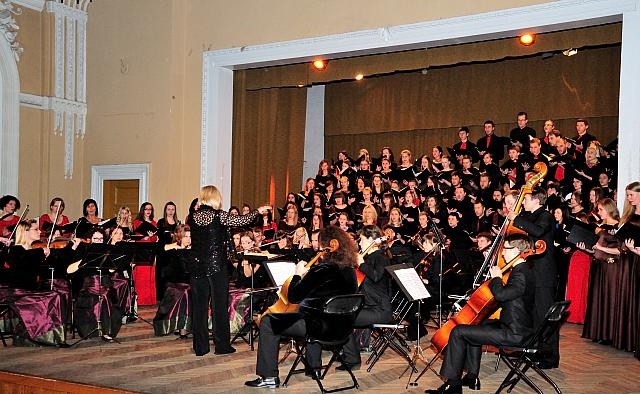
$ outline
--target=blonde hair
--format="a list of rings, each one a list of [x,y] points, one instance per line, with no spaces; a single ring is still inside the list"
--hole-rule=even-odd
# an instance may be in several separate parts
[[[19,222],[16,226],[15,237],[15,244],[20,245],[26,248],[30,248],[30,246],[27,237],[28,232],[31,228],[32,225],[37,223],[35,219],[26,221],[24,220]]]
[[[620,218],[619,212],[615,202],[611,199],[609,198],[605,198],[597,202],[597,205],[602,207],[607,213],[611,219],[618,221]]]
[[[133,228],[132,223],[132,217],[130,208],[126,206],[122,206],[118,211],[117,217],[116,220],[116,226],[121,227],[125,226],[130,229],[132,229]],[[126,223],[122,223],[122,212],[123,210],[128,213],[128,217],[127,218]]]
[[[371,204],[367,204],[363,209],[362,213],[363,215],[363,223],[364,221],[364,217],[365,211],[370,213],[371,215],[371,217],[374,223],[378,223],[377,222],[378,217],[376,209]]]
[[[215,209],[221,209],[222,205],[222,197],[220,192],[215,186],[211,185],[207,185],[202,187],[200,194],[199,199],[200,204],[206,205],[211,207]]]

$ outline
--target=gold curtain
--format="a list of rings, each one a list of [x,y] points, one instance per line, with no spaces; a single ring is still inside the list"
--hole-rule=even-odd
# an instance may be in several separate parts
[[[277,88],[254,91],[247,91],[245,87],[245,71],[235,71],[234,76],[234,104],[232,162],[232,204],[248,203],[256,206],[265,203],[281,206],[289,190],[299,192],[302,181],[302,170],[306,108],[306,89],[294,88]]]
[[[531,126],[541,133],[544,120],[550,118],[555,120],[558,128],[568,136],[575,136],[575,118],[586,117],[591,122],[590,132],[604,142],[608,142],[617,136],[618,95],[619,91],[620,45],[615,46],[580,51],[577,55],[570,57],[559,55],[545,59],[537,57],[432,69],[425,74],[420,72],[404,73],[352,82],[344,82],[327,85],[325,101],[325,157],[336,157],[338,150],[345,149],[352,153],[364,146],[375,156],[382,146],[389,146],[396,152],[408,148],[416,154],[429,153],[433,145],[452,146],[457,140],[457,127],[465,125],[471,128],[473,142],[483,135],[482,126],[486,119],[495,121],[497,135],[506,135],[515,124],[516,114],[523,110],[528,112]]]

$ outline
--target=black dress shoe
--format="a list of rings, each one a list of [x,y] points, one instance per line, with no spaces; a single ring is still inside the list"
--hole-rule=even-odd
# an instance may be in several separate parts
[[[551,369],[558,368],[559,364],[557,363],[552,362],[543,360],[536,363],[537,367],[541,369]]]
[[[306,369],[305,372],[305,376],[310,377],[315,380],[321,380],[321,376],[320,371],[311,369]]]
[[[265,388],[277,388],[280,386],[280,382],[279,377],[270,377],[272,378],[264,377],[259,377],[259,378],[245,382],[245,385],[250,387]]]
[[[462,386],[466,386],[472,390],[479,390],[481,389],[481,385],[480,381],[478,377],[473,375],[467,374],[461,380],[461,382]]]
[[[425,393],[430,394],[462,394],[462,386],[458,384],[459,385],[454,385],[447,382],[446,382],[437,389],[429,389],[425,390]]]
[[[336,367],[336,370],[339,371],[347,371],[348,369],[352,371],[355,371],[360,370],[361,366],[361,363],[357,363],[359,364],[343,364],[339,366]]]
[[[236,351],[236,349],[232,347],[227,347],[229,348],[222,348],[220,349],[216,348],[214,352],[214,354],[219,355],[235,353]]]

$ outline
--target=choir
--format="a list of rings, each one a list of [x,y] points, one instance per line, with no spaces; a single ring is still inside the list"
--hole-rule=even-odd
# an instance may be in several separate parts
[[[232,206],[224,215],[246,215],[228,235],[229,265],[222,268],[232,286],[224,305],[234,320],[234,331],[248,321],[246,289],[267,288],[273,284],[261,265],[252,265],[242,254],[267,250],[294,259],[308,259],[314,255],[313,234],[333,224],[360,241],[359,230],[377,227],[389,238],[383,250],[392,262],[409,262],[415,265],[433,295],[438,293],[441,278],[445,301],[448,295],[465,294],[483,263],[482,256],[511,210],[518,191],[532,174],[536,163],[543,162],[549,170],[541,186],[546,196],[543,207],[552,218],[552,245],[548,252],[557,273],[548,284],[556,300],[572,300],[568,322],[584,324],[583,337],[634,352],[639,358],[640,241],[637,236],[640,219],[640,182],[633,182],[625,189],[625,203],[621,215],[616,206],[617,140],[605,145],[590,133],[587,119],[576,120],[576,135],[571,137],[555,129],[553,120],[546,120],[543,135],[529,127],[526,112],[517,114],[517,125],[508,136],[497,136],[492,120],[484,122],[483,136],[472,143],[469,127],[458,128],[459,142],[449,148],[434,146],[417,155],[407,149],[401,150],[398,163],[390,147],[383,147],[375,158],[362,148],[355,159],[342,150],[334,160],[321,160],[315,177],[306,179],[300,192],[287,195],[277,222],[271,209],[256,214],[247,203],[240,209]],[[65,344],[60,328],[74,315],[74,323],[83,337],[97,327],[104,340],[114,340],[121,324],[136,318],[136,293],[141,304],[160,304],[153,326],[157,335],[176,333],[185,338],[192,328],[192,299],[189,276],[194,267],[190,227],[179,220],[174,202],[166,202],[161,219],[156,222],[152,203],[143,203],[134,219],[129,208],[123,206],[114,219],[100,219],[96,201],[88,198],[83,205],[83,216],[72,223],[63,213],[65,206],[62,197],[52,198],[49,210],[36,221],[20,217],[21,200],[9,195],[0,198],[1,298],[15,300],[39,297],[56,306],[48,317],[48,332],[34,332],[25,316],[17,316],[25,329],[13,330],[27,340]],[[104,241],[120,252],[110,254],[110,262],[91,260],[106,250],[93,245]],[[442,256],[434,252],[434,228],[443,237]],[[253,300],[253,310],[269,305],[269,292]],[[201,211],[195,199],[185,223],[193,223],[193,214]],[[436,303],[430,301],[423,312],[425,320]],[[17,319],[6,317],[0,324],[7,328]],[[232,351],[226,343],[218,349],[221,353]],[[131,240],[136,247],[117,247]],[[204,345],[197,353],[209,351]],[[61,240],[61,248],[51,246]],[[441,256],[444,265],[435,264]],[[62,285],[70,278],[71,286]],[[21,303],[23,309],[32,303]]]

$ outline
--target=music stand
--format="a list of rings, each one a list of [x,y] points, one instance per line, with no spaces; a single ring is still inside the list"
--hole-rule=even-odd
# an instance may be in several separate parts
[[[385,270],[390,274],[405,296],[408,301],[414,303],[419,314],[422,301],[427,298],[431,297],[422,280],[411,264],[399,264],[386,267]],[[420,343],[420,323],[417,326],[417,338],[415,351],[407,368],[400,376],[401,378],[410,367],[411,371],[406,388],[408,388],[415,369],[415,364],[418,358],[425,362]],[[403,320],[411,308],[408,308],[401,320]]]
[[[157,251],[157,244],[150,242],[124,242],[120,241],[115,245],[116,249],[128,257],[123,260],[119,267],[122,271],[126,272],[126,276],[129,282],[130,291],[129,310],[127,314],[127,322],[132,321],[140,320],[153,327],[153,323],[141,317],[137,312],[136,308],[138,295],[133,277],[133,271],[137,265],[153,265]],[[128,274],[127,268],[131,268],[131,275]]]
[[[277,288],[281,288],[285,282],[295,274],[296,265],[296,261],[277,259],[266,261],[264,265],[272,282]],[[291,339],[286,350],[278,363],[284,362],[289,356],[291,354],[296,352],[295,345],[295,340]]]
[[[277,255],[264,254],[260,253],[244,253],[242,259],[247,260],[251,268],[249,295],[249,317],[248,319],[231,340],[231,344],[239,337],[244,338],[244,332],[248,330],[248,343],[252,352],[254,349],[254,338],[259,329],[253,317],[253,295],[260,292],[269,291],[275,289],[276,287],[255,290],[254,281],[255,268],[257,264],[262,264],[269,260],[270,256],[274,259]]]
[[[98,287],[98,301],[102,306],[103,289],[103,270],[116,270],[119,263],[126,256],[116,253],[110,245],[102,244],[90,244],[91,250],[87,251],[86,255],[81,261],[79,268],[84,269],[95,269],[98,273],[99,284]],[[95,334],[99,337],[103,337],[102,320],[102,307],[100,305],[96,319],[96,328],[69,346],[72,347],[90,338]],[[113,341],[120,343],[117,339],[112,338]]]
[[[437,309],[438,319],[438,328],[442,326],[442,290],[444,257],[445,245],[445,241],[442,237],[440,231],[433,220],[428,220],[432,231],[437,240],[439,248],[439,289]]]

